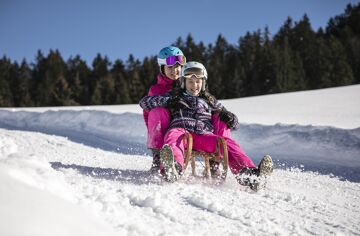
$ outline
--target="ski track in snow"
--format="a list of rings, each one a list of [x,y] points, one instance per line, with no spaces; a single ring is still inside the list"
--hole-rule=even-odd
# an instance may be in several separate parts
[[[322,175],[312,172],[305,172],[299,169],[276,169],[268,182],[267,189],[255,193],[237,184],[231,173],[224,184],[217,185],[208,181],[186,176],[177,183],[169,184],[156,177],[149,177],[147,171],[151,162],[150,158],[144,156],[120,154],[86,146],[61,137],[31,132],[12,131],[0,129],[0,167],[9,169],[12,177],[31,186],[48,191],[69,201],[74,202],[100,216],[112,226],[121,235],[282,235],[360,235],[360,203],[359,198],[360,184],[341,180],[330,175]]]

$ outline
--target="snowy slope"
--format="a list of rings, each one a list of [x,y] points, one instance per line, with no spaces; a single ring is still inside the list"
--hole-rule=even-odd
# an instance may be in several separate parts
[[[239,235],[360,235],[359,193],[360,189],[360,135],[359,102],[360,86],[350,86],[341,88],[222,101],[225,105],[239,116],[242,126],[240,130],[232,134],[240,143],[244,150],[257,162],[263,154],[270,153],[277,162],[277,166],[265,190],[256,194],[237,184],[232,175],[221,185],[188,176],[173,184],[166,183],[157,177],[150,177],[147,171],[151,162],[145,146],[146,134],[141,114],[136,105],[123,106],[10,109],[0,110],[0,235],[115,235]],[[296,122],[302,118],[301,114],[305,114],[303,122]],[[275,109],[278,114],[269,113]],[[327,108],[319,112],[319,108]]]
[[[0,206],[8,211],[0,211],[0,235],[10,235],[6,232],[14,232],[21,236],[21,229],[15,226],[20,223],[23,230],[37,232],[29,235],[44,235],[53,227],[54,220],[49,219],[47,212],[56,212],[60,215],[59,224],[67,224],[66,217],[71,216],[77,225],[62,225],[73,235],[78,235],[79,229],[72,228],[96,229],[94,236],[101,229],[92,221],[83,218],[90,212],[94,215],[103,219],[121,235],[228,235],[232,234],[251,235],[289,235],[296,234],[300,235],[317,234],[329,235],[334,234],[355,235],[360,233],[360,227],[358,223],[360,219],[360,183],[341,181],[336,178],[298,170],[275,170],[266,190],[258,193],[254,193],[238,185],[231,174],[224,185],[219,186],[197,179],[185,178],[174,184],[163,183],[161,179],[148,177],[147,169],[151,160],[140,156],[119,154],[92,148],[72,142],[64,138],[36,133],[1,130],[1,145],[2,159],[0,163],[1,199]],[[35,193],[44,197],[45,204],[38,204],[35,211],[27,212],[34,202],[41,201]],[[64,201],[76,202],[77,206],[63,208]],[[11,194],[15,195],[15,202],[10,203],[9,188]],[[78,207],[84,208],[84,214],[78,212]],[[13,149],[11,155],[6,149]],[[34,230],[34,222],[39,228]],[[52,200],[56,197],[64,200]],[[15,180],[20,183],[14,185]],[[105,233],[97,235],[110,235]]]

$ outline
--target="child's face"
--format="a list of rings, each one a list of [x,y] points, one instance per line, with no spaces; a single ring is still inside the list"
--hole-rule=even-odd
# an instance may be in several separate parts
[[[190,77],[192,78],[186,78],[185,81],[185,85],[187,93],[194,96],[198,96],[201,91],[203,80],[202,78],[196,78],[194,75]]]
[[[180,66],[177,62],[175,65],[171,66],[164,66],[164,70],[165,74],[168,78],[172,80],[176,80],[179,79],[181,71],[181,64]]]

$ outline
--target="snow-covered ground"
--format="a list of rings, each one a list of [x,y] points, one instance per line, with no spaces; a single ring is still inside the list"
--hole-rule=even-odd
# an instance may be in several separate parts
[[[360,235],[360,85],[337,88],[221,101],[228,109],[237,114],[243,126],[233,136],[256,162],[266,153],[270,154],[277,163],[277,168],[269,180],[267,188],[257,193],[238,185],[231,173],[222,185],[187,175],[175,184],[165,183],[161,178],[149,176],[148,171],[151,161],[145,146],[146,134],[140,109],[137,105],[84,107],[0,109],[0,235],[236,235]]]

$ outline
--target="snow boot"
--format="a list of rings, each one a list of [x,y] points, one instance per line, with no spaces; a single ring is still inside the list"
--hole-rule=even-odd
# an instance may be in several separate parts
[[[181,171],[181,167],[179,164],[175,162],[173,153],[171,147],[168,145],[166,143],[160,151],[160,158],[162,165],[163,163],[164,171],[164,176],[166,181],[170,182],[174,182],[179,178],[179,174]]]
[[[266,184],[267,177],[273,172],[273,163],[272,159],[269,155],[265,155],[261,161],[258,167],[259,168],[243,168],[236,177],[238,183],[245,186],[249,186],[252,190],[257,191],[261,189],[265,188]]]
[[[152,164],[150,170],[150,171],[152,174],[156,174],[160,172],[160,151],[157,149],[150,149],[152,150],[153,158]]]
[[[219,163],[213,160],[209,160],[210,167],[210,171],[211,177],[217,179],[221,177],[221,173],[219,167]]]
[[[260,172],[258,168],[243,168],[235,177],[237,181],[240,185],[247,186],[254,190],[256,184],[257,185],[259,181]]]

